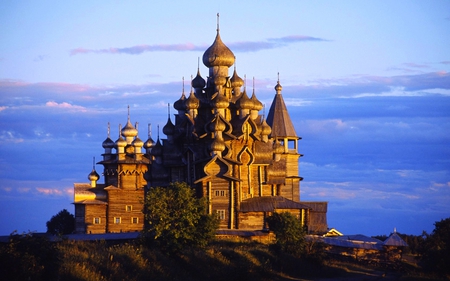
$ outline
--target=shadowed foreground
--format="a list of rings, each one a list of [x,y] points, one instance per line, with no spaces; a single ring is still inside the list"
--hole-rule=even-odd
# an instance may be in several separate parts
[[[103,241],[90,242],[76,241],[49,242],[42,238],[29,237],[0,245],[0,274],[4,280],[191,280],[381,280],[433,280],[437,278],[427,277],[415,265],[402,262],[394,265],[362,264],[354,261],[331,258],[321,253],[312,255],[306,258],[297,258],[275,250],[270,246],[258,243],[217,241],[209,245],[207,249],[186,249],[174,254],[169,255],[157,249],[148,248],[134,243],[113,244]]]

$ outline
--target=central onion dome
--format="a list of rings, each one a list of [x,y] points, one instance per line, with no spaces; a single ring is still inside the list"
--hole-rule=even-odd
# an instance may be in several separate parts
[[[235,61],[235,57],[233,53],[222,41],[219,33],[219,29],[217,29],[217,34],[215,39],[213,43],[205,52],[202,59],[205,66],[209,68],[216,66],[225,66],[229,67],[233,65]]]
[[[126,126],[121,130],[122,136],[127,137],[133,137],[137,136],[138,132],[136,128],[132,125],[129,118],[128,119]]]

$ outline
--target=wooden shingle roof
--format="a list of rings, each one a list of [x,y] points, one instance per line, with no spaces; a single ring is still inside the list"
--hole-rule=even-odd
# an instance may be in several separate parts
[[[278,209],[309,209],[311,208],[298,202],[293,201],[288,199],[281,196],[263,196],[261,197],[255,197],[242,201],[240,207],[240,212],[273,212]]]
[[[271,137],[297,137],[294,127],[286,107],[286,106],[280,91],[275,96],[271,105],[266,122],[272,128]]]

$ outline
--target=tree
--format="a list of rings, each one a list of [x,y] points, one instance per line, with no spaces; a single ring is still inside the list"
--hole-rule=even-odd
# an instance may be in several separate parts
[[[278,213],[274,212],[273,215],[267,218],[267,221],[269,225],[269,229],[275,233],[276,237],[276,243],[277,247],[283,251],[294,255],[299,256],[305,252],[305,232],[299,220],[290,213],[286,212]]]
[[[75,217],[65,209],[61,210],[57,215],[53,216],[52,217],[46,224],[47,228],[47,233],[49,233],[57,235],[61,235],[73,233],[75,229]]]
[[[435,223],[435,228],[430,235],[425,235],[426,237],[424,244],[422,256],[422,260],[426,269],[432,270],[442,274],[450,275],[450,270],[449,266],[450,262],[450,218],[447,218]]]
[[[218,225],[218,221],[215,216],[207,214],[207,202],[205,198],[196,198],[193,189],[185,183],[176,182],[171,184],[167,187],[160,187],[152,188],[148,191],[144,205],[145,220],[147,224],[143,233],[147,242],[156,244],[163,249],[172,252],[176,252],[189,245],[196,246],[205,246],[208,242],[214,238]]]

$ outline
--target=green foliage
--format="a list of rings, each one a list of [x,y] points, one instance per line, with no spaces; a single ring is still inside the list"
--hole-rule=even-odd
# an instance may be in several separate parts
[[[185,183],[172,183],[169,187],[158,187],[150,189],[146,196],[144,210],[146,222],[146,227],[144,231],[144,236],[147,242],[154,244],[170,252],[176,252],[187,246],[206,246],[208,242],[214,238],[218,225],[217,217],[207,214],[207,201],[203,198],[199,199],[195,197],[194,191]]]
[[[275,233],[276,237],[276,244],[277,248],[287,253],[291,254],[295,256],[300,256],[305,253],[305,232],[299,220],[291,214],[287,212],[280,213],[272,213],[274,214],[266,219],[269,225],[269,229]]]
[[[450,260],[450,218],[447,218],[435,223],[435,228],[431,234],[426,236],[422,250],[422,260],[426,269],[450,276],[450,266],[449,268]]]
[[[70,234],[74,232],[75,228],[75,217],[65,209],[61,210],[57,215],[53,216],[52,217],[46,224],[47,228],[47,233],[58,235]]]

